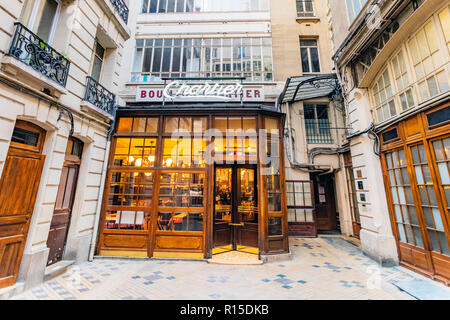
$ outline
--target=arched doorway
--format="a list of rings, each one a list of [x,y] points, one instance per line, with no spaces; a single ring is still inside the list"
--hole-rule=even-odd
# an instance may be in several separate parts
[[[83,143],[76,138],[70,137],[68,143],[66,151],[65,160],[60,180],[60,184],[58,190],[54,212],[48,237],[47,245],[50,250],[47,265],[51,265],[62,260],[70,224],[77,183],[83,148]]]
[[[41,177],[45,157],[42,153],[43,146],[46,134],[44,130],[33,124],[23,121],[18,120],[14,129],[9,150],[0,182],[0,288],[14,284],[16,281],[23,253],[32,214]]]

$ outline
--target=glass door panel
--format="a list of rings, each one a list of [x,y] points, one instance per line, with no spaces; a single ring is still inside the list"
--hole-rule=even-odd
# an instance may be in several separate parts
[[[422,144],[410,148],[413,161],[415,175],[420,198],[421,206],[425,220],[427,232],[431,241],[431,246],[433,251],[449,255],[449,250],[442,219],[431,174],[427,159],[424,145]]]
[[[255,181],[255,169],[242,169],[242,168],[238,170],[238,176],[240,179],[240,190],[238,200],[238,214],[240,218],[240,222],[258,223],[258,216],[257,197]]]
[[[386,165],[389,178],[389,183],[395,216],[396,223],[399,235],[399,241],[423,248],[424,246],[414,201],[409,174],[408,173],[406,160],[404,150],[399,150],[386,154]]]
[[[432,143],[433,151],[435,156],[440,185],[439,186],[445,198],[444,207],[445,205],[447,218],[449,220],[450,204],[450,136],[449,138],[437,140]],[[445,221],[439,215],[439,211],[435,212],[436,216],[435,221],[437,224],[436,229],[440,231],[434,233],[432,237],[433,248],[438,248],[436,240],[439,240],[440,244],[441,253],[450,256],[449,244],[450,236],[448,233],[446,238],[444,225]]]
[[[236,229],[237,242],[236,249],[240,251],[257,254],[259,253],[258,248],[258,209],[257,196],[256,169],[238,168],[237,170],[237,174],[239,190],[237,198],[238,203],[237,214],[237,221],[240,225],[235,227]]]
[[[215,176],[215,197],[214,220],[214,248],[213,253],[219,253],[233,250],[232,245],[232,229],[230,225],[233,220],[233,190],[232,186],[233,176],[233,172],[232,168],[216,168]]]

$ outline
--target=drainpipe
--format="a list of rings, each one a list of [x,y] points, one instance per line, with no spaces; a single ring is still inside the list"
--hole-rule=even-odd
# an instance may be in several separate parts
[[[105,153],[105,160],[103,164],[103,169],[101,179],[102,184],[99,192],[97,207],[94,225],[94,229],[91,241],[89,256],[88,261],[92,262],[93,260],[97,238],[98,231],[103,201],[103,197],[106,179],[106,175],[108,166],[108,161],[111,143],[111,141],[108,141]]]
[[[110,130],[108,131],[107,144],[105,152],[104,161],[102,170],[101,181],[101,186],[99,191],[97,207],[94,225],[93,236],[92,234],[89,256],[88,261],[92,262],[94,256],[96,244],[97,242],[99,225],[103,203],[103,199],[106,182],[106,177],[108,166],[109,160],[109,156],[111,145],[111,135],[114,129],[115,125],[116,113],[117,110],[115,106],[113,110],[113,115],[114,119],[110,126]]]

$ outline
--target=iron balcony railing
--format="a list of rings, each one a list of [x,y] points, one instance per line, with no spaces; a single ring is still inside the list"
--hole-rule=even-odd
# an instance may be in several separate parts
[[[306,135],[308,144],[329,144],[333,143],[331,133],[331,129],[330,124],[328,119],[305,119]]]
[[[306,17],[314,17],[315,15],[314,8],[314,4],[313,0],[297,0],[297,17],[301,18]]]
[[[115,8],[126,24],[128,23],[129,9],[125,3],[124,0],[111,0],[111,2]]]
[[[24,63],[43,75],[52,80],[65,87],[66,86],[70,65],[70,61],[60,53],[54,49],[31,31],[21,24],[22,23],[15,23],[16,28],[8,55]]]
[[[115,102],[115,95],[113,94],[101,85],[94,79],[91,77],[87,77],[87,82],[85,95],[84,100],[94,105],[98,108],[112,115],[114,110]]]

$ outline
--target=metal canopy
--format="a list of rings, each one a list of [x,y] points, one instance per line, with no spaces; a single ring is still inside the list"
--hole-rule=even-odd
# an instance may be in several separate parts
[[[310,99],[328,96],[340,89],[336,74],[324,74],[322,75],[314,75],[290,77],[287,81],[285,88],[280,98],[281,103],[285,103],[308,100]]]

